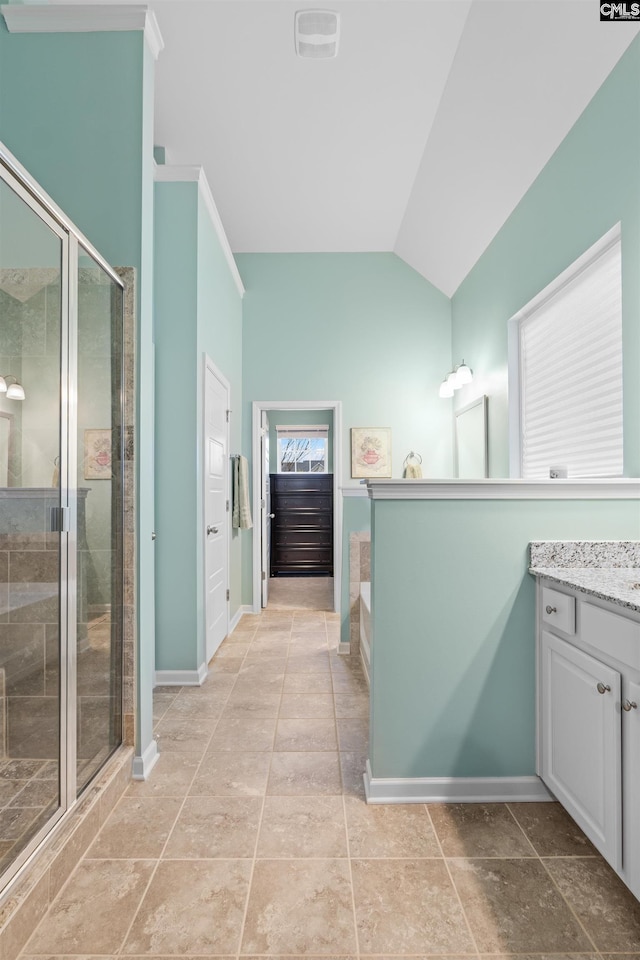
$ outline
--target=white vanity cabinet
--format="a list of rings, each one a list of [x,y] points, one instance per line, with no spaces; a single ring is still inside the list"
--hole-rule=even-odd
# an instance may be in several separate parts
[[[538,584],[538,774],[636,896],[640,898],[640,679],[640,616],[633,611],[539,579]]]

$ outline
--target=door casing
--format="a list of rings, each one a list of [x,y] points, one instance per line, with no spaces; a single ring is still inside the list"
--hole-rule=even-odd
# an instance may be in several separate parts
[[[261,573],[262,569],[261,518],[261,434],[262,412],[294,410],[298,411],[329,410],[333,411],[333,461],[334,547],[334,610],[340,613],[341,597],[342,563],[342,536],[343,514],[340,483],[342,475],[342,402],[333,400],[298,400],[274,401],[252,401],[252,470],[254,535],[253,540],[253,598],[252,609],[253,613],[259,613],[261,608]]]

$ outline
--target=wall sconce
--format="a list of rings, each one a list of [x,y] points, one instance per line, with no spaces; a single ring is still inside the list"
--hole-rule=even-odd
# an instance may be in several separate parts
[[[5,393],[8,399],[18,400],[22,401],[25,400],[25,392],[23,386],[20,384],[15,376],[8,374],[0,377],[0,394]]]
[[[454,396],[454,391],[473,381],[473,370],[463,361],[453,369],[442,382],[439,389],[439,394],[440,398],[450,398]]]

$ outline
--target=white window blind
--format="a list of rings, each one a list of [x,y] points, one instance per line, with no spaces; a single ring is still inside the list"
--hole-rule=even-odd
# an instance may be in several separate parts
[[[328,425],[312,425],[308,426],[300,425],[294,426],[276,426],[276,430],[278,439],[290,438],[295,439],[318,438],[327,438],[329,429]]]
[[[549,478],[550,467],[566,467],[569,477],[621,476],[623,471],[622,326],[621,313],[621,258],[620,235],[617,229],[615,238],[593,256],[588,254],[533,302],[531,310],[520,313],[520,372],[521,476],[526,479]]]

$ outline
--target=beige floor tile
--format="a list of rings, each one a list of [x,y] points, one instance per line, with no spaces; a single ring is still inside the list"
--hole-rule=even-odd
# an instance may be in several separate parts
[[[603,960],[601,954],[591,953],[556,953],[534,954],[517,954],[517,960]],[[514,954],[478,954],[480,960],[515,960]],[[623,960],[635,960],[631,955],[625,955]]]
[[[424,805],[420,804],[378,804],[368,805],[361,799],[350,796],[345,798],[345,806],[350,853],[353,858],[406,858],[441,857],[440,849]]]
[[[524,831],[538,854],[543,857],[564,856],[599,856],[597,852],[580,828],[559,803],[539,802],[541,803],[510,803],[509,808]]]
[[[474,947],[463,914],[443,861],[426,859],[410,860],[359,860],[352,860],[352,870],[357,928],[361,954],[399,954],[403,955],[452,954],[459,952],[474,952]]]
[[[218,723],[214,734],[209,745],[210,752],[235,751],[262,752],[272,750],[275,731],[276,719],[221,719]]]
[[[289,655],[294,656],[310,656],[323,653],[328,655],[329,649],[324,630],[320,632],[315,632],[305,633],[301,635],[292,636],[289,646]]]
[[[341,782],[337,752],[317,752],[313,753],[273,753],[267,791],[267,795],[336,795],[341,793]]]
[[[280,659],[284,659],[289,655],[290,645],[287,641],[271,641],[263,643],[253,643],[246,657],[245,663],[259,660],[259,661]]]
[[[173,829],[163,855],[163,859],[206,859],[227,858],[231,859],[252,858],[254,854],[263,800],[257,797],[199,797],[187,798]]]
[[[286,674],[284,677],[283,694],[309,693],[326,694],[332,692],[332,682],[330,674],[322,673],[310,674]]]
[[[253,718],[260,719],[277,718],[280,707],[280,694],[276,692],[266,691],[262,688],[248,692],[234,688],[227,701],[222,714],[223,719],[244,719]]]
[[[640,952],[640,904],[607,864],[600,857],[583,859],[545,859],[544,863],[563,894],[599,950],[603,952]]]
[[[153,718],[154,722],[159,721],[165,714],[177,696],[178,691],[176,689],[175,693],[170,693],[154,692],[153,699]]]
[[[240,670],[244,662],[244,657],[234,657],[222,658],[214,657],[209,666],[209,672],[210,676],[214,677],[222,675],[236,675]]]
[[[335,714],[338,719],[349,718],[369,719],[369,714],[370,706],[368,693],[342,693],[340,692],[335,694]]]
[[[257,660],[247,660],[239,674],[239,679],[244,681],[258,679],[268,675],[281,678],[284,676],[287,660],[286,658],[268,658]]]
[[[205,678],[202,684],[198,686],[190,686],[181,688],[180,697],[200,699],[207,697],[217,697],[222,701],[226,698],[233,687],[236,679],[234,675],[222,673],[218,674],[214,673],[209,673]]]
[[[334,700],[330,694],[323,694],[299,693],[297,694],[283,694],[280,709],[279,718],[334,718]]]
[[[335,720],[305,719],[284,719],[278,720],[276,728],[275,751],[311,752],[316,751],[337,751],[337,742],[335,724]]]
[[[260,860],[256,862],[242,940],[241,954],[334,954],[355,951],[356,946],[351,886],[347,861],[327,859],[323,860]]]
[[[126,791],[126,796],[137,797],[181,797],[185,796],[200,764],[200,758],[190,754],[171,753],[160,754],[159,758],[146,781],[132,781]]]
[[[539,861],[532,859],[487,859],[463,860],[448,860],[449,867],[479,951],[488,953],[553,952],[587,952],[592,948],[590,943]]]
[[[267,672],[266,674],[252,673],[246,678],[244,674],[240,674],[233,689],[233,692],[250,691],[256,692],[260,691],[280,694],[283,688],[284,674],[280,671],[273,674]]]
[[[205,755],[197,775],[189,791],[190,796],[261,796],[265,794],[271,760],[271,753],[240,752],[236,753],[228,752],[216,753],[209,750]]]
[[[367,752],[340,752],[339,756],[342,780],[343,784],[343,791],[346,795],[364,798],[365,796],[364,779],[363,779],[366,766]]]
[[[437,835],[442,845],[444,856],[468,858],[481,857],[535,857],[535,851],[512,816],[506,804],[495,803],[491,804],[470,803],[440,804],[429,804],[428,809]]]
[[[347,849],[342,797],[337,796],[293,797],[270,796],[265,800],[257,851],[258,858],[298,858],[305,857],[328,858],[343,858],[347,856]]]
[[[209,695],[204,695],[199,698],[192,695],[185,695],[185,687],[176,698],[163,716],[163,721],[174,718],[181,718],[194,721],[218,719],[222,713],[226,698],[220,698]]]
[[[290,652],[286,667],[286,674],[311,673],[319,673],[330,674],[329,654],[323,651],[317,651],[316,653],[308,654]]]
[[[364,676],[341,675],[333,672],[332,677],[333,690],[337,693],[343,694],[362,695],[369,697],[369,687]]]
[[[369,744],[369,722],[365,719],[351,718],[353,719],[338,719],[336,723],[338,736],[339,750],[349,752],[367,752]]]
[[[251,643],[248,641],[244,643],[237,642],[233,644],[229,644],[223,643],[216,652],[215,659],[218,661],[222,659],[244,657],[250,649]]]
[[[182,798],[145,798],[123,797],[105,823],[87,854],[88,859],[154,859],[159,857],[178,815],[182,801]]]
[[[151,861],[116,860],[82,861],[24,950],[28,953],[60,955],[69,954],[112,954],[118,951],[143,895],[155,864]]]
[[[160,751],[202,752],[212,734],[212,722],[207,719],[194,719],[186,717],[165,715],[156,728],[159,741]]]
[[[186,861],[161,861],[134,921],[124,946],[122,953],[129,956],[139,954],[171,955],[198,954],[205,955],[236,954],[242,927],[242,920],[248,892],[251,862],[243,860],[190,860]]]

